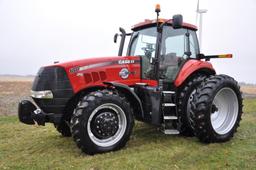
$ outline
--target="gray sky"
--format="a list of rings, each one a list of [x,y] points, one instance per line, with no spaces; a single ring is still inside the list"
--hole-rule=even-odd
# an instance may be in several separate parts
[[[22,75],[35,74],[40,66],[50,64],[56,61],[66,61],[90,57],[111,56],[117,55],[118,49],[118,45],[113,43],[113,35],[118,31],[118,27],[121,26],[130,31],[131,26],[145,19],[155,19],[154,7],[156,3],[160,3],[162,12],[159,14],[163,18],[171,18],[173,14],[179,13],[183,15],[185,22],[195,23],[196,13],[195,14],[197,0],[131,0],[127,1],[113,0],[103,1],[95,0],[91,1],[79,0],[0,0],[0,74],[18,74]],[[256,61],[256,36],[255,32],[256,28],[256,0],[201,0],[201,7],[209,10],[204,16],[203,25],[203,54],[211,54],[234,53],[234,59],[218,59],[212,60],[217,72],[228,74],[234,77],[239,81],[243,81],[251,83],[256,83]]]

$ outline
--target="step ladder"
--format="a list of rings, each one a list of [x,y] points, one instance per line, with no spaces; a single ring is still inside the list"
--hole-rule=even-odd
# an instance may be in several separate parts
[[[161,106],[163,117],[163,122],[162,127],[161,129],[164,134],[178,134],[180,133],[178,129],[179,122],[177,114],[176,99],[176,92],[174,91],[162,91],[161,96]]]

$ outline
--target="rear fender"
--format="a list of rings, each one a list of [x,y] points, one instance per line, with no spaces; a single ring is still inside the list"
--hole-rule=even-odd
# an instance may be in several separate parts
[[[178,87],[182,85],[187,79],[188,78],[192,75],[198,72],[198,73],[202,72],[209,75],[213,74],[217,74],[216,73],[211,63],[209,62],[193,59],[189,60],[188,60],[183,66],[179,72],[174,82],[175,86]]]

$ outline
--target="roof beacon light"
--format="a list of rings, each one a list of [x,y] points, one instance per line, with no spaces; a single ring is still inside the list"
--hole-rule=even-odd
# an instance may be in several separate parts
[[[156,4],[155,8],[155,12],[159,13],[160,11],[161,13],[160,4]]]
[[[160,4],[156,4],[155,9],[156,14],[157,12],[157,21],[156,19],[157,23],[157,29],[159,32],[159,20],[158,22],[159,16],[159,12],[161,11],[160,6]]]

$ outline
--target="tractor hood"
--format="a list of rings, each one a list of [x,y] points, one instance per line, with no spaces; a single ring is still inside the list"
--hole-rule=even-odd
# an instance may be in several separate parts
[[[80,67],[81,66],[94,64],[107,62],[108,61],[114,61],[119,59],[123,57],[112,56],[114,57],[104,57],[92,58],[88,58],[77,60],[65,62],[58,63],[51,65],[47,65],[50,66],[59,66],[65,68],[69,68],[78,67],[76,66]]]
[[[78,60],[68,62],[58,63],[51,65],[46,66],[43,68],[50,67],[56,67],[61,68],[65,70],[66,74],[70,81],[73,89],[75,93],[85,88],[99,86],[103,85],[103,82],[108,82],[113,81],[127,84],[128,85],[133,85],[140,80],[140,57],[128,56],[121,57],[119,56],[112,57],[90,58]]]

